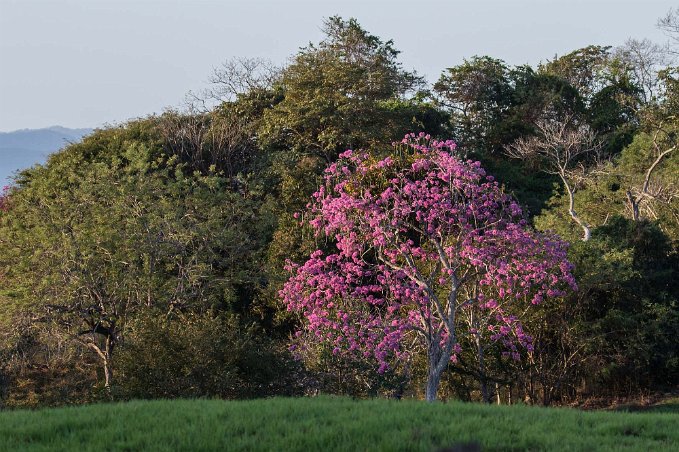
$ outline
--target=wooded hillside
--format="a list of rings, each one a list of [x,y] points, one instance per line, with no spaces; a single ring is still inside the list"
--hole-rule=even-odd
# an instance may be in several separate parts
[[[531,346],[509,354],[502,341],[488,338],[472,345],[473,331],[441,379],[440,397],[503,403],[564,404],[677,390],[679,379],[679,111],[679,12],[673,11],[658,23],[672,38],[667,47],[633,39],[619,47],[589,46],[533,66],[511,66],[491,56],[475,56],[445,71],[433,86],[401,66],[394,43],[373,35],[354,20],[333,17],[324,22],[324,40],[301,49],[284,68],[256,59],[230,60],[213,73],[213,90],[196,95],[194,107],[99,130],[52,156],[47,163],[22,172],[0,198],[0,406],[27,407],[81,403],[105,399],[196,397],[242,398],[323,393],[359,396],[422,397],[427,366],[421,355],[396,358],[380,374],[373,355],[335,355],[332,345],[304,332],[304,317],[287,310],[278,293],[290,277],[285,261],[303,264],[316,249],[333,249],[333,237],[313,234],[306,209],[326,170],[346,149],[360,150],[376,162],[394,154],[392,144],[411,132],[457,143],[453,154],[461,161],[477,161],[522,208],[523,226],[557,234],[569,243],[568,256],[578,288],[525,309],[518,304],[511,313],[531,337]]]

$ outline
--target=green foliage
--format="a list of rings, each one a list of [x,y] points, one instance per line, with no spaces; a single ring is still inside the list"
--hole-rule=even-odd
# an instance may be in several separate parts
[[[46,165],[25,172],[12,199],[12,209],[0,218],[0,264],[4,269],[3,296],[25,310],[31,310],[39,320],[57,322],[67,335],[91,348],[102,358],[104,366],[109,373],[114,349],[123,339],[126,322],[139,310],[153,307],[161,311],[184,310],[199,312],[210,309],[246,312],[255,290],[261,282],[258,272],[264,245],[271,230],[270,220],[260,215],[258,202],[232,190],[231,180],[211,170],[204,174],[187,172],[187,164],[178,162],[178,156],[164,154],[160,143],[151,132],[140,141],[138,131],[155,130],[152,120],[121,128],[102,131],[52,157]]]
[[[215,316],[211,313],[201,314],[174,314],[168,317],[157,311],[150,311],[138,316],[128,324],[124,344],[119,351],[117,370],[119,374],[118,395],[125,398],[215,397],[228,398],[260,397],[285,394],[291,395],[299,391],[298,371],[271,342],[255,331],[243,328],[237,318],[226,314]]]
[[[186,450],[362,450],[427,451],[458,447],[462,450],[616,450],[675,450],[679,442],[676,413],[583,412],[578,410],[535,408],[522,406],[500,407],[461,403],[431,404],[415,401],[357,400],[320,397],[303,399],[272,399],[236,402],[193,400],[134,402],[48,410],[0,413],[0,450],[43,450],[47,448],[90,450],[112,449],[157,450],[177,449]]]
[[[279,83],[284,93],[284,99],[266,111],[260,132],[263,145],[287,148],[300,152],[319,156],[331,162],[341,152],[347,149],[368,148],[379,143],[390,142],[414,128],[422,127],[410,115],[419,113],[416,100],[408,101],[405,95],[417,88],[421,81],[416,75],[402,70],[397,58],[398,52],[391,41],[385,42],[363,29],[355,19],[345,20],[336,16],[325,21],[323,31],[326,38],[317,45],[311,44],[301,50],[285,70]]]
[[[115,150],[117,155],[102,156],[110,161],[83,160],[78,150],[87,148],[87,142],[56,156],[46,167],[33,169],[24,176],[32,180],[13,197],[13,210],[1,219],[7,252],[2,255],[9,269],[8,280],[14,278],[31,292],[24,296],[39,298],[41,303],[53,305],[65,300],[81,303],[86,299],[100,296],[133,305],[183,306],[201,304],[206,307],[234,302],[234,293],[241,287],[255,282],[247,264],[255,266],[259,244],[268,221],[253,221],[257,216],[256,204],[224,187],[228,181],[216,174],[187,177],[172,157],[153,159],[152,152],[144,143],[128,142]],[[60,185],[68,185],[67,192]]]
[[[207,112],[170,112],[102,130],[50,157],[47,163],[22,172],[0,203],[0,398],[6,405],[31,407],[96,401],[104,397],[250,397],[302,390],[359,395],[414,395],[423,375],[423,363],[374,379],[363,361],[340,362],[323,348],[305,350],[305,370],[289,363],[285,347],[297,319],[282,308],[276,295],[286,277],[282,269],[286,259],[297,261],[324,245],[295,218],[319,184],[321,172],[342,150],[362,148],[372,153],[409,132],[425,131],[436,137],[454,135],[465,155],[478,160],[502,185],[528,207],[528,220],[541,230],[552,229],[572,242],[571,252],[581,289],[568,303],[557,306],[546,302],[525,320],[536,333],[534,354],[525,362],[508,362],[492,344],[486,350],[487,380],[504,401],[521,399],[531,403],[563,403],[585,397],[664,389],[679,381],[677,280],[679,232],[677,122],[679,95],[677,68],[669,67],[649,76],[657,83],[657,96],[643,103],[640,61],[623,61],[607,47],[587,46],[537,66],[511,66],[489,56],[476,56],[444,71],[430,94],[421,77],[402,68],[395,45],[366,31],[355,19],[330,18],[324,24],[322,41],[302,48],[280,73]],[[538,121],[561,121],[566,117],[590,127],[602,144],[601,159],[588,158],[577,173],[575,200],[578,215],[593,227],[591,241],[580,243],[580,231],[567,213],[568,200],[557,177],[539,172],[538,161],[508,159],[505,149],[519,138],[538,135]],[[453,376],[442,387],[447,396],[477,401],[479,376],[473,354],[461,355]],[[113,372],[113,392],[103,391],[104,369]]]
[[[612,217],[607,225],[594,229],[591,240],[585,242],[577,241],[573,243],[569,258],[574,262],[579,291],[565,303],[558,305],[546,305],[533,322],[538,331],[538,346],[535,353],[534,370],[549,398],[568,400],[579,394],[595,397],[628,395],[641,388],[671,388],[679,378],[679,349],[675,339],[679,333],[679,317],[678,302],[679,260],[666,236],[652,223],[644,222],[638,223],[619,217]]]
[[[331,17],[323,25],[324,40],[317,44],[312,44],[300,50],[286,69],[274,89],[281,93],[281,100],[263,110],[258,129],[258,141],[268,154],[267,185],[276,199],[270,203],[277,219],[277,227],[268,249],[267,276],[269,284],[258,296],[259,312],[268,319],[286,317],[279,312],[277,293],[285,279],[283,268],[286,259],[299,260],[317,247],[311,234],[301,229],[293,214],[302,210],[310,196],[318,186],[323,169],[345,149],[376,149],[379,145],[401,139],[406,132],[417,130],[440,131],[447,115],[437,109],[424,92],[414,92],[422,86],[422,80],[415,74],[403,70],[397,59],[398,52],[391,41],[385,42],[363,29],[355,19],[345,20],[339,17]],[[246,101],[242,96],[237,103]]]
[[[679,288],[679,262],[664,234],[652,224],[636,223],[616,217],[609,224],[594,231],[592,243],[582,244],[574,250],[576,262],[581,262],[581,268],[590,274],[581,274],[581,301],[587,304],[582,320],[586,329],[584,337],[589,343],[589,352],[597,357],[599,371],[592,374],[595,379],[599,378],[602,387],[616,392],[623,384],[643,386],[665,385],[670,386],[679,379],[679,349],[675,339],[679,331],[679,312],[677,308]]]
[[[675,149],[679,146],[679,117],[668,117],[663,124],[649,130],[637,134],[632,142],[622,153],[617,163],[616,173],[620,175],[622,181],[622,185],[636,192],[642,188],[648,172],[654,163],[658,162],[649,178],[648,195],[641,202],[640,209],[642,218],[653,220],[673,241],[679,241],[679,197],[677,193],[679,189],[679,150]],[[665,155],[659,160],[660,154],[673,148],[672,152]]]
[[[652,125],[644,126],[650,130],[636,133],[632,142],[620,153],[599,168],[596,177],[589,178],[575,195],[579,214],[593,226],[606,225],[612,216],[617,215],[633,219],[629,198],[630,194],[639,200],[640,219],[652,220],[673,241],[679,240],[679,199],[676,195],[679,169],[679,153],[673,151],[658,160],[661,153],[677,145],[677,123],[675,119],[670,118],[663,124],[654,129]],[[540,229],[551,229],[574,241],[578,235],[577,227],[569,219],[566,211],[567,195],[558,193],[547,202],[548,208],[534,221]],[[658,161],[649,177],[648,194],[640,194],[649,170],[657,159]]]
[[[447,69],[434,86],[441,103],[451,110],[451,128],[452,136],[465,151],[483,155],[488,154],[497,146],[499,128],[498,124],[505,119],[507,109],[511,106],[513,86],[509,76],[509,69],[503,61],[487,57],[475,57],[470,60],[465,60],[462,65]]]
[[[601,85],[605,83],[605,75],[609,62],[609,53],[610,47],[604,47],[595,45],[591,45],[586,47],[573,51],[561,57],[556,57],[552,60],[540,66],[539,71],[547,74],[552,75],[564,80],[577,91],[581,98],[587,103],[593,95],[601,89]]]

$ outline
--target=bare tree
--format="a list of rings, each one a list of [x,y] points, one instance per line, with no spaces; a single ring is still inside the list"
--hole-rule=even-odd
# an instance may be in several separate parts
[[[629,71],[637,84],[641,89],[642,98],[644,105],[648,105],[656,101],[661,97],[660,88],[660,82],[658,78],[658,72],[665,67],[671,62],[668,45],[659,45],[647,39],[639,40],[629,38],[623,46],[616,48],[613,55],[623,66],[624,70]]]
[[[671,136],[674,136],[671,131],[665,130],[663,122],[660,122],[653,133],[652,144],[655,158],[646,171],[641,185],[633,187],[626,192],[626,194],[633,220],[640,221],[642,210],[647,217],[657,219],[657,215],[655,211],[654,205],[658,203],[670,204],[675,198],[679,198],[679,188],[676,183],[671,182],[662,184],[651,179],[663,160],[668,159],[670,154],[676,150],[678,146],[676,140],[671,140]]]
[[[265,59],[259,58],[248,58],[240,57],[227,60],[219,66],[214,68],[208,79],[210,87],[199,92],[189,92],[186,97],[185,103],[189,110],[195,110],[203,112],[210,111],[212,107],[221,103],[235,100],[238,95],[257,90],[270,89],[280,77],[282,68]]]
[[[674,44],[675,46],[679,46],[679,8],[675,9],[671,8],[666,15],[660,18],[657,23],[657,27],[664,32],[670,38],[670,42]],[[674,55],[679,54],[679,49],[675,48],[671,50]]]
[[[583,162],[590,154],[597,154],[601,147],[601,142],[597,140],[594,132],[587,125],[576,123],[572,117],[567,117],[563,120],[538,121],[536,125],[538,135],[519,139],[505,148],[507,154],[512,158],[538,160],[544,172],[559,176],[569,197],[568,213],[572,219],[583,231],[583,241],[589,240],[591,233],[590,226],[575,212],[575,192],[585,179],[586,168]]]
[[[214,92],[222,98],[226,98],[231,99],[239,94],[254,90],[270,88],[279,77],[282,69],[268,60],[260,58],[235,58],[226,61],[219,67],[214,69],[209,81],[211,84],[215,85]]]

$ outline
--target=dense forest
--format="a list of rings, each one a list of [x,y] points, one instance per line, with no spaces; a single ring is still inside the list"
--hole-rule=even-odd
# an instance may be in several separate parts
[[[679,390],[679,66],[679,11],[671,11],[657,23],[671,39],[666,46],[632,39],[620,47],[588,46],[537,65],[512,66],[490,56],[476,56],[446,70],[433,85],[402,67],[394,43],[368,33],[356,20],[333,17],[324,21],[324,39],[300,49],[283,68],[258,59],[232,59],[214,71],[209,92],[193,93],[191,107],[102,129],[52,155],[47,163],[22,171],[0,197],[0,407],[34,407],[136,398],[212,397],[247,398],[278,395],[343,394],[359,397],[422,397],[427,363],[416,353],[377,372],[374,356],[336,356],[332,346],[300,331],[302,316],[285,308],[279,293],[290,276],[288,262],[302,264],[316,249],[333,246],[332,239],[315,233],[302,217],[327,168],[347,149],[362,150],[373,159],[387,158],[405,134],[422,132],[458,144],[454,152],[465,160],[478,161],[521,206],[526,223],[538,231],[552,231],[567,241],[577,289],[517,313],[533,344],[525,353],[509,358],[500,341],[487,341],[483,354],[464,346],[441,378],[440,398],[501,403],[558,404],[606,403],[619,398],[635,398]]]

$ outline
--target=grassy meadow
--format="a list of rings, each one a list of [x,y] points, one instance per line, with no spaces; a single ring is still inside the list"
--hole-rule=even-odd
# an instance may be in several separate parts
[[[49,409],[0,412],[0,451],[91,450],[215,450],[270,451],[343,450],[427,451],[446,450],[470,451],[477,450],[679,450],[679,412],[669,404],[657,411],[629,412],[586,412],[573,409],[518,406],[489,406],[459,402],[428,404],[420,401],[354,400],[347,398],[319,397],[290,399],[281,398],[246,401],[199,400],[141,401]]]

